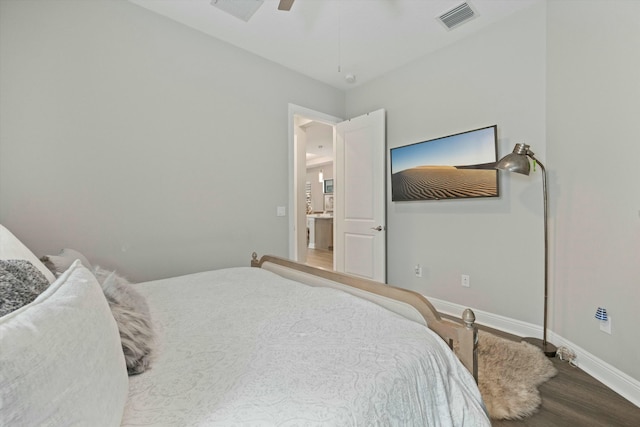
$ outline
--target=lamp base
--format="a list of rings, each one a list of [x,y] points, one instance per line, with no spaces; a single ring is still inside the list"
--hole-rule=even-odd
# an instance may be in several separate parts
[[[527,337],[520,341],[526,342],[535,346],[539,348],[543,351],[546,356],[552,358],[556,356],[557,351],[557,347],[552,344],[548,342],[544,343],[542,339]]]

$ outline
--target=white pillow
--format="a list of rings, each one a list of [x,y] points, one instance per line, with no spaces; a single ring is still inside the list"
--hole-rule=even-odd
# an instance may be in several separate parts
[[[7,229],[4,226],[0,225],[0,259],[6,260],[13,259],[20,259],[29,261],[42,272],[50,283],[55,282],[55,277],[51,271],[17,238]]]
[[[98,282],[89,270],[77,261],[31,303],[0,318],[0,426],[120,426],[128,393],[128,377],[117,326]]]

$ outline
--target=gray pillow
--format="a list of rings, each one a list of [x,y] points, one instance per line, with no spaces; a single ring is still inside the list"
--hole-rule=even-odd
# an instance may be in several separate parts
[[[30,262],[25,260],[0,260],[0,316],[3,316],[28,304],[32,301],[49,286],[49,282],[42,272]]]

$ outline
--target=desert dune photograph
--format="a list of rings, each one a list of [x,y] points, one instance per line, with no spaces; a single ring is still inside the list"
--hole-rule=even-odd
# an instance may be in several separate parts
[[[489,169],[475,169],[459,168],[452,166],[422,166],[405,170],[392,175],[392,192],[394,201],[425,200],[432,199],[436,200],[454,198],[479,197],[492,197],[497,196],[497,188],[496,171]]]
[[[499,196],[498,173],[494,166],[497,159],[497,125],[486,127],[391,149],[391,169],[392,201],[433,200],[484,197],[495,197]]]

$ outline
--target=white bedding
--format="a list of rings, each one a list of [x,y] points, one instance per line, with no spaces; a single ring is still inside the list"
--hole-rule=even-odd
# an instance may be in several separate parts
[[[219,270],[134,285],[147,298],[158,334],[158,349],[151,370],[130,378],[129,398],[122,424],[128,426],[490,426],[475,381],[439,337],[424,327],[374,304],[337,290],[312,287],[284,279],[264,269],[246,267]]]

